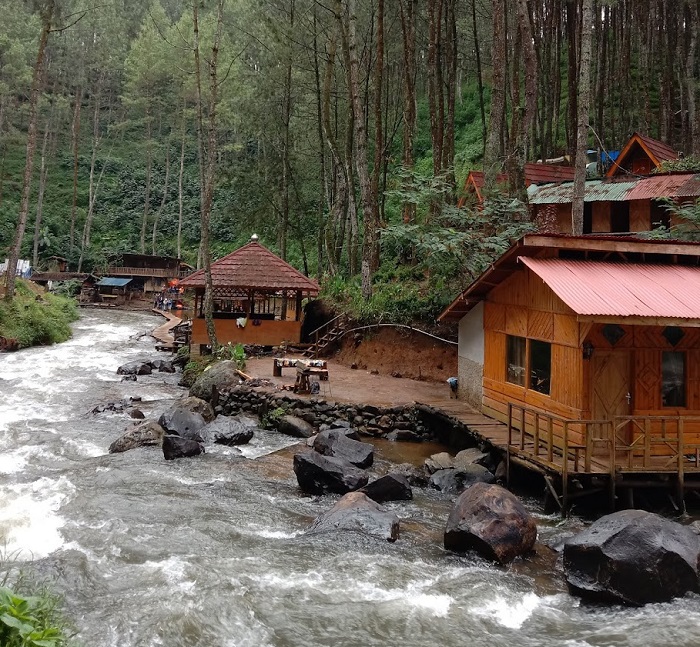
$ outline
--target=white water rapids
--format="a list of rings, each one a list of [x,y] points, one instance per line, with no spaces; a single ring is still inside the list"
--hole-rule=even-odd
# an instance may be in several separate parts
[[[433,646],[612,646],[687,647],[700,645],[700,598],[694,595],[669,603],[634,609],[589,606],[568,595],[554,558],[537,558],[502,570],[477,558],[446,553],[440,543],[451,500],[438,492],[416,490],[413,502],[389,504],[402,520],[402,537],[394,545],[359,537],[303,535],[313,517],[332,506],[336,496],[310,497],[300,494],[291,467],[291,451],[272,453],[291,442],[270,432],[260,432],[241,457],[231,448],[216,448],[195,459],[165,462],[158,448],[146,448],[109,456],[107,448],[130,422],[126,414],[89,414],[93,406],[138,395],[146,417],[155,417],[183,392],[173,375],[140,376],[137,382],[121,382],[115,368],[132,359],[155,356],[152,339],[136,337],[158,323],[149,315],[90,310],[75,324],[75,337],[65,344],[0,355],[0,538],[6,557],[52,579],[80,631],[79,638],[85,647]],[[538,514],[541,540],[552,542],[581,524]]]

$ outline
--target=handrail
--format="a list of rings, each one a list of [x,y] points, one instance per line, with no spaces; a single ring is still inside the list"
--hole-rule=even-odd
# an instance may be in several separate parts
[[[323,324],[316,329],[312,331],[309,333],[309,337],[310,337],[317,333],[322,329],[329,327],[334,322],[342,317],[347,317],[347,313],[341,313],[329,321]]]

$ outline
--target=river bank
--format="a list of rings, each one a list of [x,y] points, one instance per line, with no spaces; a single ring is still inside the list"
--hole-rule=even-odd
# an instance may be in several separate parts
[[[402,535],[395,544],[357,538],[303,535],[314,518],[334,504],[335,496],[305,496],[299,491],[291,465],[296,440],[261,430],[239,456],[233,448],[213,447],[196,459],[164,462],[160,448],[146,448],[110,456],[106,450],[130,422],[125,413],[89,414],[96,405],[140,395],[145,416],[155,418],[183,394],[176,374],[139,375],[138,382],[121,382],[116,367],[131,360],[154,356],[152,339],[142,335],[159,322],[152,315],[89,310],[74,325],[74,338],[63,344],[0,355],[0,531],[9,548],[38,571],[53,578],[79,628],[79,638],[90,647],[156,647],[372,645],[509,645],[516,641],[523,646],[694,645],[700,642],[700,614],[697,595],[640,609],[589,606],[567,594],[558,567],[546,555],[518,561],[505,570],[473,556],[447,553],[440,542],[453,497],[436,491],[416,490],[413,502],[387,504],[401,519]],[[536,519],[541,543],[555,546],[585,525],[580,519],[543,514],[537,499],[524,499]],[[438,448],[428,445],[406,444],[414,459],[394,455],[399,443],[377,442],[377,460],[418,461]]]

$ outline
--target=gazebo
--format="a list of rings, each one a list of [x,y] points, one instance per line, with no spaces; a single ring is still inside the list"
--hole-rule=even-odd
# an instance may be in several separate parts
[[[317,296],[319,289],[318,283],[304,275],[258,242],[258,237],[254,234],[249,243],[212,263],[213,305],[217,341],[221,344],[231,343],[254,344],[264,346],[273,346],[285,343],[297,343],[301,342],[302,310],[303,299]],[[205,276],[204,270],[199,270],[179,282],[179,286],[196,291],[190,345],[191,355],[207,354],[210,342],[206,329],[204,316]]]

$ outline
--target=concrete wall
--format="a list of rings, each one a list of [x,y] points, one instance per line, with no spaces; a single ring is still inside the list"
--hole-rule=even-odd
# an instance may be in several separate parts
[[[483,303],[479,303],[465,316],[459,321],[458,348],[458,364],[459,398],[464,400],[477,409],[481,409],[484,353]]]

